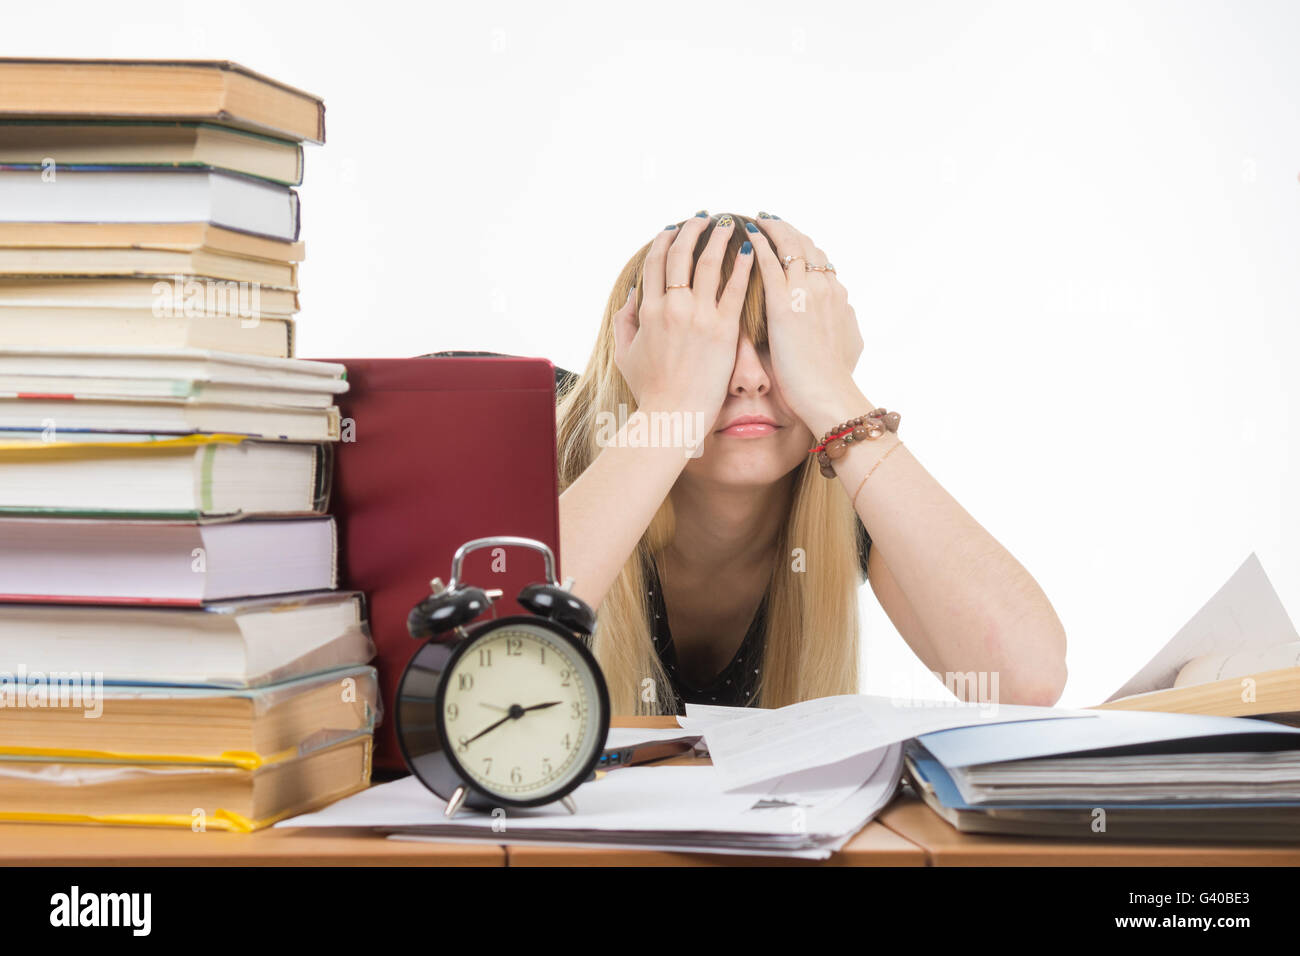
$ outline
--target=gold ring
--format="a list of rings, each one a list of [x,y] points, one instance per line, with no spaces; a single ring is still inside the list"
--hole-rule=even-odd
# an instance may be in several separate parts
[[[666,290],[685,288],[688,289],[691,287],[689,281],[688,283],[668,285],[666,286]]]
[[[791,263],[796,259],[804,259],[803,255],[788,255],[782,257],[782,262],[784,267],[788,268]]]

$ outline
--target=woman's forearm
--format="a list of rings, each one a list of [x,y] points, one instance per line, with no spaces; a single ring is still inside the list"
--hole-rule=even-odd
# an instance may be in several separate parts
[[[1050,602],[1028,571],[997,541],[926,471],[905,445],[894,449],[898,436],[887,432],[882,438],[854,447],[834,464],[846,494],[853,495],[874,465],[879,464],[856,497],[856,509],[924,631],[914,648],[930,670],[947,674],[982,672],[997,677],[1001,702],[1050,705],[1058,699],[1066,680],[1064,629]],[[846,399],[836,413],[828,412],[820,433],[872,407],[863,397]]]
[[[647,437],[655,434],[647,422],[651,414],[644,409],[636,411],[580,477],[562,493],[559,500],[562,573],[574,579],[574,593],[597,609],[688,461],[688,449],[678,444],[648,441]]]

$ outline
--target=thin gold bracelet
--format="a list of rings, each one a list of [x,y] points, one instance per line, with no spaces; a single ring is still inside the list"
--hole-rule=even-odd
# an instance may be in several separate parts
[[[904,443],[899,440],[875,463],[867,473],[859,484],[852,497],[851,506],[856,510],[856,499],[865,484],[875,470],[895,449]]]

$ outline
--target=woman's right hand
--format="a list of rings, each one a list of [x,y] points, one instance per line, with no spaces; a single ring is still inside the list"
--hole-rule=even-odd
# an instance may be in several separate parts
[[[642,409],[702,415],[707,429],[714,423],[726,397],[735,362],[739,331],[739,318],[754,257],[752,252],[737,256],[732,274],[720,298],[718,293],[723,255],[736,224],[728,215],[719,220],[692,274],[693,250],[710,219],[697,215],[679,227],[669,226],[654,239],[644,263],[640,309],[638,313],[635,288],[614,318],[615,361]]]

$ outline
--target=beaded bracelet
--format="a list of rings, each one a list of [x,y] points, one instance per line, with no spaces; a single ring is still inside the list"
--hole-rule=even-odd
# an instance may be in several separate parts
[[[878,439],[887,431],[896,433],[902,416],[896,412],[888,412],[884,407],[879,407],[862,416],[842,423],[831,429],[809,453],[816,454],[822,476],[828,478],[837,477],[831,462],[842,457],[853,443]]]

